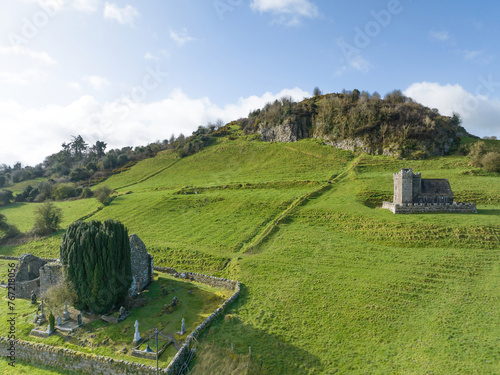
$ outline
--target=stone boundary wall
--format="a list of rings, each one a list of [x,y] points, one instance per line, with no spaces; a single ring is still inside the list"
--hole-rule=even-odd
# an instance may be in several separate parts
[[[53,347],[49,345],[34,343],[18,339],[15,344],[15,357],[24,361],[40,363],[51,367],[65,369],[76,373],[108,375],[120,375],[124,374],[133,375],[156,375],[156,368],[154,367],[92,354],[83,353],[64,348]],[[217,287],[221,287],[235,291],[229,298],[187,336],[184,343],[166,368],[158,370],[160,374],[175,374],[179,372],[191,352],[191,347],[199,335],[205,331],[213,321],[224,313],[230,304],[236,300],[240,293],[240,282],[192,272],[179,273],[173,268],[154,266],[155,271],[171,274],[175,277],[194,281]],[[8,357],[11,349],[11,341],[0,336],[0,356]],[[6,256],[0,255],[0,259],[13,260],[19,260],[21,257]],[[49,259],[41,258],[49,262],[58,261],[58,259]]]
[[[97,355],[78,352],[68,349],[55,347],[43,344],[30,342],[22,340],[15,341],[15,358],[28,362],[34,362],[56,368],[61,368],[75,373],[82,374],[121,375],[123,374],[136,375],[152,375],[156,374],[156,367],[149,366],[121,360],[115,360],[111,358]],[[8,357],[11,349],[11,341],[3,337],[0,337],[0,356]],[[160,368],[159,373],[166,374],[166,370]]]
[[[177,273],[177,272],[174,268],[162,267],[158,266],[154,266],[153,268],[155,272],[156,271],[164,273],[172,274],[172,275]]]
[[[170,375],[178,373],[184,363],[189,355],[191,350],[191,346],[200,334],[207,329],[208,326],[217,318],[222,315],[230,304],[236,300],[240,293],[240,283],[232,280],[220,279],[230,283],[232,282],[234,286],[234,292],[230,298],[229,298],[203,322],[191,333],[186,338],[185,342],[176,354],[166,369],[166,373]]]
[[[476,204],[472,203],[464,203],[442,204],[421,204],[417,203],[413,204],[395,204],[391,202],[383,202],[382,209],[388,209],[395,214],[425,213],[477,213]]]

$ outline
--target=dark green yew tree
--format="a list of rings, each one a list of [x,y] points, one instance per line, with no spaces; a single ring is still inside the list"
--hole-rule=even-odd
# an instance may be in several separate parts
[[[108,220],[102,223],[98,221],[86,222],[78,221],[71,224],[63,238],[60,250],[60,257],[62,264],[66,267],[68,280],[73,283],[78,299],[75,307],[81,310],[88,309],[95,313],[104,314],[115,304],[125,298],[132,283],[130,247],[127,229],[118,221]]]

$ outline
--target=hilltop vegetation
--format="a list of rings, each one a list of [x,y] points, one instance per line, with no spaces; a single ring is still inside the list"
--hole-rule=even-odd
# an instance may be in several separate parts
[[[263,109],[251,112],[248,118],[237,121],[247,133],[259,132],[269,141],[287,141],[290,133],[293,140],[311,137],[325,139],[339,146],[347,141],[356,141],[358,147],[369,153],[410,157],[420,159],[433,155],[446,155],[453,147],[457,148],[461,137],[469,134],[460,126],[460,118],[456,113],[451,117],[440,115],[436,109],[427,108],[405,96],[398,90],[389,93],[382,99],[378,93],[371,94],[356,90],[336,94],[318,95],[297,103],[286,97],[266,105]],[[285,136],[264,136],[270,130],[281,127],[289,128]]]

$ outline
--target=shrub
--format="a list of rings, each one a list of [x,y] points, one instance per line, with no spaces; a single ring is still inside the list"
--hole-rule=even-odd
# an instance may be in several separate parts
[[[498,152],[488,152],[481,160],[481,165],[482,163],[484,169],[489,172],[500,172],[500,153]]]
[[[38,206],[35,211],[35,222],[32,231],[35,235],[47,235],[57,231],[59,229],[62,218],[62,214],[61,209],[57,207],[51,202],[47,202]]]
[[[5,235],[4,233],[3,239],[8,239],[16,237],[20,235],[21,233],[20,231],[15,225],[9,224],[7,229],[5,231]]]
[[[483,167],[482,163],[482,159],[486,152],[486,146],[484,142],[482,141],[478,141],[471,146],[470,149],[468,156],[470,156],[471,159],[470,164],[475,167]]]
[[[59,184],[53,191],[52,195],[55,200],[62,200],[70,198],[77,196],[77,190],[76,190],[74,185],[70,184]]]
[[[91,175],[91,174],[84,166],[81,166],[77,167],[71,171],[70,176],[71,181],[79,181],[88,179]]]
[[[77,297],[75,307],[80,310],[87,309],[95,313],[101,314],[106,312],[114,305],[126,297],[132,283],[130,249],[127,229],[119,222],[108,220],[102,223],[98,221],[87,222],[77,221],[69,226],[63,238],[60,250],[60,258],[67,271],[67,278],[74,286]]]
[[[76,304],[77,298],[75,289],[72,283],[66,280],[66,276],[64,279],[53,286],[45,292],[44,297],[49,301],[51,305],[56,306],[61,306],[65,303],[72,305]]]
[[[111,201],[110,195],[115,191],[108,186],[104,185],[105,186],[101,186],[96,189],[95,190],[93,194],[96,199],[102,204],[105,205],[109,205]]]
[[[93,193],[91,189],[87,187],[82,190],[81,197],[82,198],[86,199],[87,198],[91,198],[93,195]]]
[[[13,199],[14,199],[12,191],[8,190],[3,190],[1,191],[0,192],[0,206],[4,206],[10,204]]]

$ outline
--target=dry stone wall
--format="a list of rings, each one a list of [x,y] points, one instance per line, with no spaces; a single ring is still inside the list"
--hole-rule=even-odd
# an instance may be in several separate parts
[[[154,367],[121,360],[117,360],[107,357],[77,352],[69,349],[55,347],[48,345],[18,340],[15,344],[15,358],[23,361],[36,363],[56,368],[61,368],[76,374],[91,374],[114,375],[152,375],[156,374],[156,368]],[[12,346],[10,341],[0,336],[0,355],[7,358],[10,354]],[[160,374],[167,374],[166,370],[161,369]]]
[[[409,204],[395,204],[391,202],[383,202],[382,208],[387,209],[396,214],[424,213],[477,213],[476,204],[472,203],[464,203],[442,204],[425,204],[421,203]]]

